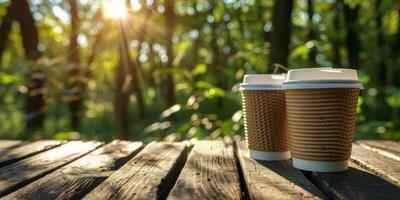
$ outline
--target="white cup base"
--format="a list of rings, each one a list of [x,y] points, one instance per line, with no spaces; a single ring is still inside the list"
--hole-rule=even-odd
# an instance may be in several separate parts
[[[335,172],[344,171],[348,169],[348,164],[349,160],[339,161],[323,161],[307,160],[296,158],[293,157],[292,160],[293,166],[296,168],[307,171],[324,172]]]
[[[289,151],[281,152],[268,152],[252,150],[249,150],[250,157],[257,160],[271,161],[280,160],[286,160],[291,158],[290,153]]]

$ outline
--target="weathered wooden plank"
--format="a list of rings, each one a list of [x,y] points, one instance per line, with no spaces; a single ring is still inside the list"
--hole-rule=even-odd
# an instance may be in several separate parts
[[[76,159],[99,147],[103,143],[97,142],[91,142],[73,141],[39,154],[27,158],[11,164],[0,168],[0,196],[7,194],[51,172]]]
[[[359,166],[351,162],[349,170],[342,172],[323,173],[313,172],[310,173],[310,176],[315,184],[331,199],[348,199],[350,200],[355,199],[374,200],[378,199],[393,200],[398,200],[400,195],[400,188],[395,185]]]
[[[247,186],[247,192],[251,200],[252,199],[321,199],[325,197],[298,169],[293,168],[290,160],[284,161],[276,161],[264,162],[251,159],[246,145],[244,141],[242,141],[237,143],[237,152],[245,183]]]
[[[110,175],[141,150],[143,144],[140,142],[132,142],[116,140],[90,153],[44,177],[6,196],[4,199],[35,199],[39,200],[46,199],[78,199],[83,197],[87,193],[103,181]]]
[[[6,149],[18,146],[25,143],[28,143],[20,140],[0,140],[0,154],[2,153],[4,149]]]
[[[400,188],[400,157],[393,156],[395,157],[390,158],[386,156],[380,154],[367,149],[357,144],[353,144],[351,160],[362,167],[373,172],[378,175],[399,186]]]
[[[168,194],[178,176],[181,169],[185,163],[187,154],[185,145],[181,143],[159,142],[155,142],[148,145],[136,156],[114,173],[97,187],[84,197],[84,199],[145,199],[164,199]]]
[[[232,144],[225,143],[221,140],[216,141],[199,141],[195,142],[189,158],[168,198],[169,199],[240,199],[241,197],[239,174]]]
[[[25,158],[36,154],[50,149],[65,143],[65,141],[47,140],[40,140],[42,141],[31,142],[33,143],[28,143],[16,146],[15,148],[9,148],[5,150],[1,151],[0,149],[0,167]]]
[[[380,141],[366,140],[363,140],[355,142],[362,145],[365,145],[370,147],[374,150],[383,155],[387,154],[383,151],[390,152],[388,153],[394,154],[399,157],[400,157],[400,144],[399,142],[391,141]],[[380,152],[379,149],[384,150]],[[390,155],[389,156],[390,158]]]

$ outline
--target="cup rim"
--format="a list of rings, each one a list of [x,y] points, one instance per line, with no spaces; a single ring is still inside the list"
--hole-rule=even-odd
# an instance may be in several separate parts
[[[334,88],[353,88],[364,89],[362,82],[357,80],[309,80],[305,81],[291,81],[286,82],[282,85],[284,90],[293,89],[313,89]]]
[[[257,84],[241,83],[239,86],[239,91],[248,90],[283,90],[283,86],[278,84]]]

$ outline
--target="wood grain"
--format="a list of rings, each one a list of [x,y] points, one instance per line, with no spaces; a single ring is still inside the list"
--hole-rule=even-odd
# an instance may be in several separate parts
[[[274,161],[264,162],[251,159],[245,142],[242,141],[237,143],[237,148],[238,156],[244,179],[250,199],[322,199],[324,196],[300,171],[292,167],[290,160],[282,161]]]
[[[47,151],[5,166],[0,169],[0,196],[7,194],[49,173],[84,155],[98,147],[103,143],[97,142],[91,142],[73,141]]]
[[[27,142],[19,140],[1,140],[0,143],[0,153],[2,153],[4,149],[15,147],[25,143],[27,143]]]
[[[241,197],[239,174],[232,144],[227,144],[220,140],[218,141],[199,141],[195,142],[189,158],[178,179],[168,198],[169,199],[240,199]]]
[[[103,182],[97,187],[84,197],[84,199],[157,199],[164,199],[168,194],[178,176],[181,169],[185,163],[187,154],[186,147],[183,143],[155,142],[148,145],[141,152]]]
[[[400,144],[399,142],[391,141],[380,141],[366,140],[363,140],[355,142],[362,145],[366,145],[370,147],[383,150],[400,157]]]
[[[46,199],[78,199],[83,197],[87,193],[103,181],[110,175],[141,150],[143,144],[140,142],[132,142],[116,140],[90,153],[44,177],[6,196],[4,199],[35,199],[39,200]]]
[[[378,175],[395,184],[400,187],[400,158],[397,159],[388,157],[367,149],[357,144],[353,144],[351,160],[355,163],[366,169],[371,171]]]
[[[392,200],[398,200],[400,193],[400,188],[395,185],[359,166],[353,163],[350,163],[350,169],[344,172],[324,173],[312,172],[310,177],[311,177],[316,185],[331,199],[347,199],[351,200],[354,199],[375,200],[379,199]]]
[[[38,141],[30,143],[25,143],[17,146],[13,148],[9,148],[2,151],[0,149],[0,167],[25,158],[36,154],[50,149],[65,143],[65,141],[47,140],[40,140],[42,141]]]

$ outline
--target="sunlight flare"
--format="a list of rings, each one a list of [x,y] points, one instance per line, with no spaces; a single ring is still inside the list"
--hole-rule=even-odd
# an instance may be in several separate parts
[[[128,14],[128,11],[124,0],[103,0],[102,2],[105,16],[109,17],[107,18],[117,19],[121,19],[125,18]]]

